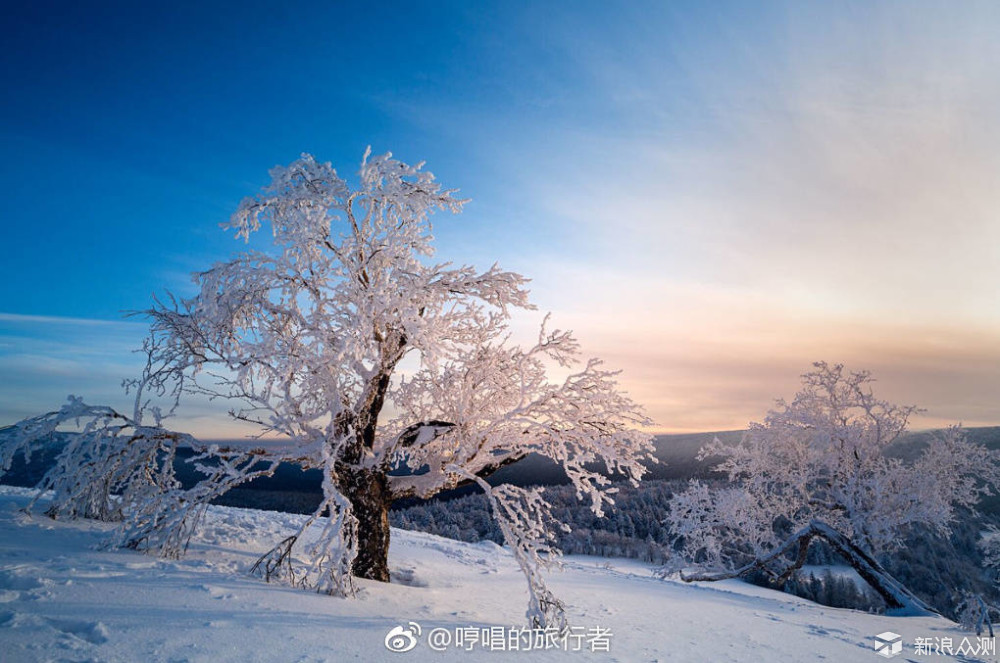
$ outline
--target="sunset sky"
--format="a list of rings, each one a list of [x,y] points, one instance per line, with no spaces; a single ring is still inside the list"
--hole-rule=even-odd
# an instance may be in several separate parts
[[[495,261],[532,278],[533,299],[558,327],[574,329],[585,351],[622,370],[621,383],[669,432],[735,429],[762,418],[776,397],[790,397],[813,360],[873,370],[882,397],[927,408],[916,427],[961,421],[969,425],[1000,425],[1000,4],[993,2],[719,3],[496,2],[89,3],[5,3],[0,142],[5,241],[0,270],[0,426],[56,407],[71,392],[96,403],[126,404],[118,383],[139,371],[143,321],[122,319],[122,312],[145,308],[156,293],[192,294],[189,274],[230,256],[242,246],[219,227],[240,201],[267,183],[267,170],[308,151],[352,178],[366,145],[408,161],[425,161],[442,183],[473,199],[461,216],[436,216],[439,258],[486,268]],[[196,402],[177,426],[208,438],[236,435],[220,407]]]

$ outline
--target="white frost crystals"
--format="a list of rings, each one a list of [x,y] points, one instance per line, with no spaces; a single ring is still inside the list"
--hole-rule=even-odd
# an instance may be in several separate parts
[[[714,580],[760,569],[781,584],[805,562],[805,552],[812,538],[821,538],[836,549],[885,600],[888,607],[899,612],[925,612],[928,608],[886,574],[873,557],[899,548],[904,531],[917,525],[937,534],[947,534],[957,508],[972,509],[983,495],[989,495],[1000,482],[999,454],[967,440],[961,427],[951,427],[929,436],[919,454],[910,463],[892,455],[891,446],[901,438],[916,407],[894,405],[873,396],[871,375],[820,362],[802,377],[802,387],[791,403],[779,400],[762,423],[752,423],[738,445],[727,445],[717,440],[702,450],[700,458],[719,458],[717,469],[728,475],[729,485],[714,491],[698,480],[674,498],[668,520],[674,535],[682,543],[685,560],[716,570],[685,574],[685,579]]]
[[[208,501],[243,481],[271,473],[282,460],[324,470],[324,502],[299,531],[278,542],[257,567],[267,578],[283,578],[338,595],[354,592],[353,576],[388,581],[388,508],[394,499],[434,494],[483,477],[533,452],[557,461],[597,514],[611,501],[610,473],[637,482],[652,451],[651,437],[640,429],[651,422],[596,359],[579,364],[579,346],[570,332],[542,328],[534,345],[519,348],[509,342],[512,309],[531,309],[525,277],[494,266],[484,271],[434,262],[429,215],[437,210],[460,211],[464,204],[420,166],[366,153],[354,189],[330,166],[305,155],[288,166],[271,170],[272,183],[257,196],[243,201],[227,225],[242,241],[269,225],[273,242],[268,250],[250,249],[195,276],[199,294],[189,299],[163,298],[145,313],[151,321],[146,371],[127,385],[137,393],[132,417],[74,400],[62,410],[18,423],[3,432],[0,453],[6,468],[15,453],[28,452],[56,427],[81,418],[85,432],[67,447],[40,487],[57,489],[52,516],[121,519],[121,543],[178,556]],[[179,445],[204,446],[162,426],[191,392],[232,403],[231,416],[282,440],[280,446],[263,442],[249,452],[205,447],[199,460],[205,479],[192,489],[182,489],[173,474],[173,455]],[[543,626],[562,624],[561,605],[547,592],[538,570],[555,556],[539,526],[547,511],[537,492],[497,487],[489,489],[491,505],[531,587],[530,622]],[[311,526],[322,530],[316,545],[306,548],[302,534]],[[414,367],[403,377],[398,366],[405,356]],[[567,376],[557,381],[549,377],[553,365]]]

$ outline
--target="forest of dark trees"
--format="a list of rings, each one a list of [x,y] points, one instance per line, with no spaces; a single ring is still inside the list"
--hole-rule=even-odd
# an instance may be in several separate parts
[[[604,518],[596,518],[586,505],[578,502],[570,486],[546,487],[546,498],[553,505],[552,514],[558,521],[571,527],[568,533],[552,527],[558,546],[564,554],[631,558],[647,562],[653,567],[663,564],[672,553],[667,530],[662,524],[662,515],[668,508],[672,493],[685,487],[686,481],[645,480],[637,489],[624,483],[616,497],[616,507],[607,511]],[[1000,513],[983,513],[976,516],[967,513],[954,524],[951,538],[943,538],[926,531],[914,530],[907,536],[904,548],[881,560],[888,571],[926,602],[952,617],[965,593],[981,594],[992,603],[1000,602],[995,583],[982,568],[977,542],[981,531],[990,523],[1000,523]],[[482,495],[467,495],[446,502],[436,501],[393,510],[390,515],[392,526],[420,531],[469,542],[488,539],[501,544],[501,536],[489,515],[487,501]],[[807,565],[821,569],[805,569],[784,587],[785,591],[829,606],[881,611],[885,606],[822,541],[811,545]],[[768,581],[762,574],[745,579],[767,587]]]

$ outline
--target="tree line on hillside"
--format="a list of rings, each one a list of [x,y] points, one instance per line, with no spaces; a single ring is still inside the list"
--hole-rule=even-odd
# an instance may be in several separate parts
[[[599,519],[578,504],[569,486],[552,486],[544,488],[555,519],[569,527],[568,532],[555,526],[556,544],[565,554],[634,559],[649,563],[651,572],[675,559],[685,563],[663,518],[677,492],[687,489],[688,481],[644,481],[637,487],[623,485],[615,496],[616,506]],[[950,618],[956,618],[963,596],[970,593],[982,596],[991,603],[1000,604],[1000,591],[991,573],[985,567],[980,543],[983,531],[993,524],[1000,524],[1000,514],[958,513],[949,537],[939,537],[919,527],[906,534],[898,552],[880,558],[887,571],[921,598]],[[433,501],[390,511],[390,521],[395,527],[434,534],[465,542],[492,541],[502,545],[502,535],[497,531],[484,496],[473,494],[443,502]],[[849,568],[831,547],[818,542],[810,547],[804,570],[794,575],[783,589],[792,594],[830,606],[882,612],[886,604],[855,575],[824,572],[823,567]],[[759,572],[746,575],[746,580],[769,588],[774,586],[769,576]],[[714,480],[711,487],[725,489],[725,480]]]

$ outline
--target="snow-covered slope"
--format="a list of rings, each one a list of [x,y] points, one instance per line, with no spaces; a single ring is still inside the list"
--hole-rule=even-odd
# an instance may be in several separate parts
[[[822,607],[797,598],[735,582],[693,585],[654,579],[646,566],[629,561],[567,557],[564,572],[550,575],[551,588],[566,601],[574,629],[563,650],[497,651],[499,642],[483,643],[483,637],[502,638],[505,650],[514,641],[524,650],[532,634],[522,631],[527,598],[524,581],[511,557],[495,544],[465,544],[425,534],[394,530],[390,563],[396,583],[361,582],[360,596],[351,601],[264,582],[245,574],[255,557],[289,533],[300,516],[213,506],[186,559],[171,561],[131,552],[100,550],[106,526],[96,523],[63,523],[21,513],[30,493],[20,488],[0,487],[0,660],[9,663],[28,661],[289,661],[623,661],[880,661],[873,648],[875,635],[888,631],[903,635],[904,651],[896,660],[945,660],[944,655],[916,655],[916,638],[951,638],[956,649],[967,635],[945,619],[884,617]],[[412,622],[421,626],[413,648],[400,654],[386,649],[386,635],[397,626],[404,632],[395,642],[405,647],[416,632]],[[430,649],[431,632],[450,641],[440,652]],[[476,637],[456,647],[456,631]],[[962,660],[993,660],[997,657],[969,655]]]

